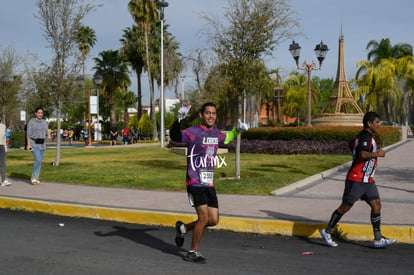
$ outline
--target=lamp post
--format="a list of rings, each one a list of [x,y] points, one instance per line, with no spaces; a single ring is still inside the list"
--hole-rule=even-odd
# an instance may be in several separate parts
[[[165,1],[156,1],[156,4],[160,9],[161,33],[161,46],[160,61],[161,69],[160,67],[161,73],[161,79],[160,100],[160,133],[161,131],[160,138],[160,147],[163,148],[164,146],[165,133],[164,126],[164,94],[164,59],[164,50],[163,39],[164,41],[163,34],[164,34],[163,30],[164,24],[163,25],[164,15],[164,9],[166,6],[167,8],[169,3]]]
[[[88,139],[87,146],[92,146],[91,133],[91,104],[90,100],[91,94],[91,88],[87,88],[88,96],[87,105],[88,103],[88,127],[87,125],[88,131]],[[97,74],[95,74],[93,80],[94,84],[96,87],[100,87],[102,83],[103,79],[103,78],[101,75]],[[76,78],[76,82],[78,86],[83,88],[84,90],[85,88],[85,80],[83,76],[80,76]]]
[[[311,87],[311,71],[316,70],[320,70],[322,66],[322,63],[326,55],[328,50],[328,46],[321,41],[320,43],[316,45],[314,51],[319,62],[319,68],[313,60],[309,65],[305,60],[301,67],[299,63],[300,52],[301,48],[297,42],[296,44],[294,40],[289,46],[289,50],[296,63],[298,69],[307,71],[307,118],[306,127],[312,127],[311,120],[311,98],[312,94]]]

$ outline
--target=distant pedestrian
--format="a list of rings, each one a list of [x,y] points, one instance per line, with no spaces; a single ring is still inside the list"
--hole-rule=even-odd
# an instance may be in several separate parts
[[[187,146],[187,166],[186,181],[188,197],[192,207],[194,207],[198,217],[195,221],[185,224],[180,221],[176,221],[176,234],[175,241],[177,246],[180,247],[184,244],[184,236],[188,231],[193,230],[191,248],[183,258],[186,261],[197,263],[206,263],[205,259],[199,251],[199,243],[206,227],[211,226],[215,226],[219,220],[218,201],[214,184],[214,165],[217,152],[219,145],[227,144],[233,140],[241,131],[247,130],[247,125],[240,122],[237,128],[225,134],[215,127],[215,123],[217,116],[215,103],[205,103],[201,108],[198,115],[201,119],[201,125],[190,127],[184,130],[180,131],[180,122],[186,116],[191,105],[185,106],[179,110],[178,119],[173,125],[171,132],[171,139],[176,142],[184,142]]]
[[[82,134],[84,141],[86,147],[88,144],[89,133],[87,129],[84,129],[82,130]]]
[[[381,202],[379,193],[373,177],[377,164],[377,157],[385,157],[385,151],[379,148],[373,136],[377,132],[381,125],[379,115],[374,112],[367,112],[363,118],[363,129],[351,144],[353,159],[352,164],[347,174],[345,182],[345,188],[343,193],[342,202],[338,208],[333,213],[326,228],[321,230],[320,233],[326,244],[331,247],[335,247],[338,245],[331,237],[335,227],[345,213],[347,213],[358,200],[364,200],[370,206],[371,210],[370,218],[374,234],[374,240],[373,247],[378,248],[385,247],[396,243],[396,240],[388,239],[382,236],[380,228],[381,222]]]
[[[8,146],[10,142],[11,133],[14,131],[9,127],[7,127],[6,132],[6,145]]]
[[[1,176],[1,182],[0,186],[4,187],[5,186],[9,186],[12,184],[7,180],[6,169],[6,155],[7,151],[6,134],[6,126],[2,123],[0,121],[0,156]]]
[[[43,108],[37,108],[34,114],[34,118],[30,119],[27,125],[27,143],[28,149],[32,152],[35,161],[33,166],[31,180],[31,184],[35,185],[40,183],[39,178],[43,159],[46,147],[45,141],[48,133],[48,126],[47,122],[43,118]]]
[[[117,126],[112,126],[110,132],[110,145],[116,145],[117,141],[118,131],[116,127]]]
[[[129,130],[126,126],[122,131],[122,141],[123,145],[129,144]]]
[[[72,144],[74,137],[74,132],[73,128],[70,128],[68,132],[68,137],[69,145],[73,145]]]
[[[136,126],[134,126],[131,132],[132,136],[133,143],[137,143],[139,139],[139,134],[138,130]]]

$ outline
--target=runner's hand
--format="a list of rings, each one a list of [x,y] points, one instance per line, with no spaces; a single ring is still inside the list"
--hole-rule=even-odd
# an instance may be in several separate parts
[[[238,123],[238,124],[236,128],[239,132],[243,132],[248,130],[249,128],[247,124],[242,122],[239,118]]]
[[[183,120],[187,115],[191,107],[191,105],[189,105],[181,107],[178,111],[178,122],[182,122],[180,121]]]

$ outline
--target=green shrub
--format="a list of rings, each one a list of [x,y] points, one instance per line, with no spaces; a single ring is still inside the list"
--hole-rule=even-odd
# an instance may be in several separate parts
[[[11,131],[9,147],[12,148],[17,148],[24,147],[25,143],[25,132],[21,131],[13,131],[12,133]]]
[[[252,128],[248,131],[242,133],[242,139],[253,140],[283,140],[287,141],[294,140],[328,141],[332,140],[339,141],[344,141],[348,142],[355,138],[358,133],[363,129],[357,126],[353,127],[338,126],[334,127],[330,126],[323,126],[321,127],[266,127]],[[399,127],[381,127],[379,131],[375,136],[376,141],[381,148],[397,142],[401,140],[401,132]]]
[[[143,114],[140,119],[139,122],[138,126],[138,130],[141,136],[146,137],[152,137],[153,129],[152,123],[148,115],[149,114]]]

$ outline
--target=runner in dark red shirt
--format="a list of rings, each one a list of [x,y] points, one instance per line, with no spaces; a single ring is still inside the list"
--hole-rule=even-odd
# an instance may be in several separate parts
[[[394,244],[397,240],[391,240],[382,236],[380,228],[381,220],[381,203],[379,193],[373,177],[377,163],[377,157],[385,157],[385,152],[377,146],[376,142],[373,136],[380,127],[380,118],[378,114],[374,112],[367,112],[363,119],[363,124],[364,128],[359,134],[355,140],[351,143],[351,147],[353,155],[353,161],[346,178],[344,191],[341,205],[334,211],[326,228],[321,230],[320,233],[327,245],[335,248],[338,244],[333,240],[331,236],[336,225],[344,214],[350,210],[355,202],[359,200],[364,200],[371,208],[371,221],[374,233],[374,247],[378,248],[388,246]]]

